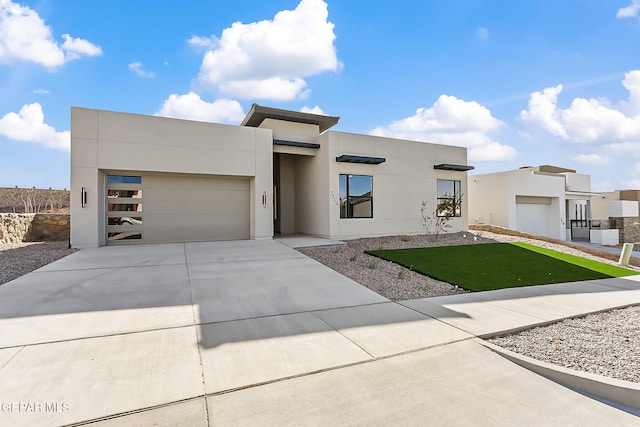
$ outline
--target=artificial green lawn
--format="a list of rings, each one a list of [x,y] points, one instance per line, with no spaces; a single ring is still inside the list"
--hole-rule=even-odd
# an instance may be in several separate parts
[[[638,274],[634,271],[521,243],[493,243],[469,245],[408,249],[367,251],[367,253],[396,263],[433,278],[447,282],[472,291],[480,291],[525,286],[619,277]]]

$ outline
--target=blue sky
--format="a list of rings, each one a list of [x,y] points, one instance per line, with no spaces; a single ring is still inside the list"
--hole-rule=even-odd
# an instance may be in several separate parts
[[[69,186],[70,106],[74,106],[238,124],[253,102],[278,108],[325,113],[342,117],[335,130],[379,135],[466,146],[476,174],[511,169],[526,165],[553,164],[591,174],[593,191],[640,188],[640,0],[493,0],[361,2],[329,0],[157,1],[55,0],[21,1],[0,0],[0,186],[30,186],[63,188]]]

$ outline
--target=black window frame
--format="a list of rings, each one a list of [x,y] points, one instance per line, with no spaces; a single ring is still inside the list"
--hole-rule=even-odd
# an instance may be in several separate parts
[[[342,177],[344,177],[345,187],[345,200],[342,199],[342,191],[339,192],[340,196],[340,219],[373,219],[373,175],[349,174],[339,174],[339,190],[342,190]],[[370,194],[368,197],[360,196],[352,196],[350,193],[350,177],[365,177],[370,178]],[[368,200],[371,207],[369,216],[353,216],[353,209],[349,209],[350,201],[355,198],[358,198],[364,201]]]
[[[436,187],[437,199],[437,204],[436,213],[437,217],[448,218],[461,217],[462,213],[461,180],[443,179],[437,179]],[[438,188],[440,182],[452,182],[453,184],[454,191],[452,195],[446,195],[449,193],[444,193],[441,195]],[[453,207],[453,212],[447,212],[439,207],[441,207],[443,203],[449,203],[450,200]]]

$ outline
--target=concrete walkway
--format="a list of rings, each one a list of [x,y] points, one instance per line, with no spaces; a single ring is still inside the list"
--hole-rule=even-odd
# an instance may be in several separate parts
[[[478,338],[581,314],[640,303],[640,276],[487,292],[393,303],[277,241],[243,241],[110,247],[83,250],[0,287],[0,425],[56,425],[76,423],[107,425],[427,425],[633,425],[640,418],[570,390],[511,363],[483,346]]]

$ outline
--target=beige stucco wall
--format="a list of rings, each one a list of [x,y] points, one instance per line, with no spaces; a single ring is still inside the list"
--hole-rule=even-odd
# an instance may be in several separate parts
[[[272,199],[272,130],[191,121],[72,107],[71,118],[71,243],[77,248],[102,246],[105,242],[104,202],[105,198],[105,174],[109,171],[144,173],[153,172],[242,176],[251,178],[251,239],[271,238],[273,234]],[[82,186],[87,190],[87,205],[82,209],[80,198]],[[262,194],[266,192],[267,206],[262,206]]]
[[[328,131],[326,137],[329,143],[328,163],[330,196],[326,202],[332,206],[329,212],[331,237],[343,239],[384,235],[425,233],[420,212],[422,201],[426,201],[428,209],[435,210],[437,203],[436,179],[461,180],[461,191],[464,198],[461,217],[451,219],[449,233],[467,229],[467,181],[465,172],[458,172],[435,170],[434,164],[449,163],[466,165],[466,149],[457,147],[340,132]],[[339,209],[339,174],[373,175],[373,218],[341,219]],[[335,162],[335,158],[343,154],[382,157],[386,159],[385,163],[374,165]]]
[[[329,222],[329,213],[332,209],[329,182],[329,133],[326,132],[316,137],[315,141],[308,141],[320,144],[316,156],[301,156],[296,159],[296,191],[295,195],[296,223],[296,232],[325,237],[330,237]]]

